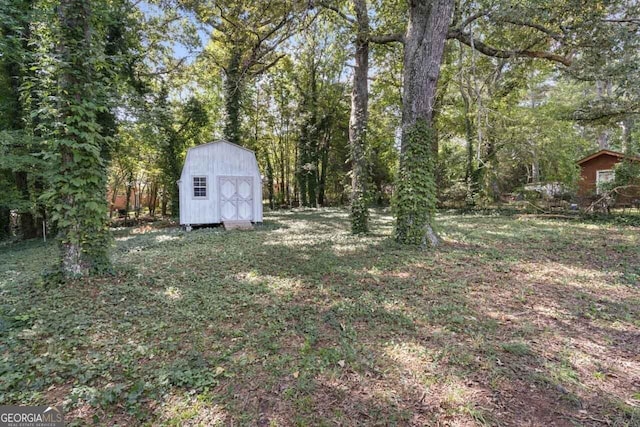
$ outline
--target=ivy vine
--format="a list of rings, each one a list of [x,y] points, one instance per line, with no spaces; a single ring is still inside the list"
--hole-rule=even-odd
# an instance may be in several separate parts
[[[392,208],[396,219],[395,238],[399,243],[426,246],[434,244],[433,224],[436,208],[436,187],[434,175],[434,160],[432,150],[432,143],[435,137],[434,130],[421,118],[403,135],[403,143],[404,149],[400,157],[400,165],[395,190],[392,201]]]
[[[351,230],[353,234],[366,234],[369,230],[369,214],[367,198],[365,192],[361,190],[357,190],[352,194],[351,207]]]

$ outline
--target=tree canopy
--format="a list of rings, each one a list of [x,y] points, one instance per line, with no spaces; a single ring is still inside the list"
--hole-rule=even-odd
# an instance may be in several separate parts
[[[467,207],[494,203],[530,183],[555,182],[575,188],[578,178],[577,159],[601,147],[638,154],[640,5],[632,0],[598,1],[332,0],[230,1],[185,0],[149,1],[1,0],[0,15],[0,233],[34,237],[47,231],[60,237],[61,269],[66,277],[109,269],[107,220],[122,209],[125,215],[178,215],[177,184],[187,148],[222,137],[256,151],[269,208],[351,205],[352,232],[367,233],[369,206],[393,204],[398,241],[430,247],[439,241],[433,215],[438,205],[460,202]],[[127,205],[116,207],[120,196]]]

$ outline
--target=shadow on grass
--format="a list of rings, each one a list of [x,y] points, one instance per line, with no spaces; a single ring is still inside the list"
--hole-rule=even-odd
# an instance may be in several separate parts
[[[96,417],[101,423],[208,424],[214,419],[226,424],[461,425],[561,425],[611,423],[633,425],[639,415],[630,402],[639,363],[624,345],[637,337],[638,325],[631,320],[638,312],[637,291],[619,286],[607,297],[598,299],[583,271],[599,271],[577,255],[566,254],[543,276],[534,270],[554,256],[552,248],[575,244],[554,225],[517,223],[512,219],[444,218],[442,228],[447,244],[435,253],[397,246],[389,238],[390,218],[376,215],[371,236],[349,237],[346,212],[337,209],[272,214],[267,225],[248,232],[162,230],[120,237],[116,258],[127,274],[52,290],[33,286],[5,289],[14,311],[2,313],[13,320],[7,339],[2,345],[4,381],[0,391],[3,401],[18,403],[66,401],[72,416],[84,422]],[[563,266],[580,267],[579,273],[565,270],[566,280],[555,280],[552,273]],[[594,237],[589,231],[579,228],[570,233],[585,238]],[[612,248],[598,247],[593,255],[608,255]],[[593,317],[584,316],[593,305]],[[606,275],[597,278],[607,285]]]

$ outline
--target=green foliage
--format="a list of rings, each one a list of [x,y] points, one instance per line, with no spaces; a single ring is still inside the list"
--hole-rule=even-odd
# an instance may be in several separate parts
[[[363,234],[369,232],[369,206],[366,195],[360,191],[356,191],[352,196],[350,209],[351,225],[351,230],[353,234]]]
[[[412,128],[407,130],[403,142],[405,149],[401,154],[399,171],[396,181],[396,187],[392,202],[393,211],[396,218],[395,237],[397,241],[405,244],[420,245],[425,246],[429,244],[427,238],[428,228],[433,226],[436,207],[436,192],[434,174],[434,159],[432,144],[435,137],[433,129],[423,120],[418,120]]]
[[[614,169],[615,171],[615,180],[613,181],[613,185],[618,186],[629,186],[631,185],[640,186],[640,162],[638,161],[624,160],[616,165]]]
[[[529,345],[523,342],[516,341],[514,342],[503,343],[501,346],[502,350],[508,353],[518,356],[527,356],[532,354],[531,347],[530,349]]]
[[[301,3],[279,0],[261,4],[245,0],[233,0],[218,4],[215,8],[200,2],[188,3],[189,8],[193,10],[202,22],[212,25],[213,29],[208,48],[209,54],[204,58],[224,70],[225,75],[224,84],[225,113],[224,137],[233,143],[244,145],[242,132],[242,107],[245,100],[245,91],[253,79],[263,74],[283,57],[277,50],[287,40],[293,35],[300,20],[304,19],[306,9]]]
[[[516,388],[526,394],[534,387],[554,400],[558,383],[574,391],[579,399],[592,399],[590,416],[618,425],[634,406],[620,398],[618,411],[607,407],[611,394],[634,397],[633,383],[620,383],[626,365],[609,364],[611,353],[627,364],[635,361],[627,337],[640,326],[640,302],[637,297],[639,236],[633,227],[495,215],[442,215],[437,218],[443,239],[452,243],[435,257],[391,241],[393,219],[386,210],[371,210],[372,234],[352,237],[347,212],[341,208],[267,213],[264,226],[250,232],[224,232],[210,228],[185,233],[176,228],[146,227],[136,230],[117,230],[113,257],[120,270],[115,277],[83,279],[62,285],[38,280],[43,267],[56,265],[55,244],[33,241],[0,246],[0,335],[0,401],[25,405],[50,404],[53,396],[64,402],[76,425],[174,425],[226,423],[253,425],[264,419],[258,403],[273,398],[277,386],[279,403],[270,409],[273,419],[297,419],[302,425],[363,424],[363,410],[382,425],[412,424],[416,394],[401,381],[411,376],[419,386],[445,390],[447,411],[433,414],[432,423],[470,423],[466,410],[477,387],[492,389],[508,403]],[[362,386],[362,378],[377,371],[376,385],[392,393],[392,398],[363,399],[349,390]],[[539,324],[539,312],[526,308],[547,302],[551,292],[563,329]],[[607,355],[598,348],[574,348],[567,343],[594,323],[601,326],[588,331],[590,340],[609,343]],[[504,300],[515,313],[506,329],[488,310],[499,310]],[[571,362],[579,355],[594,362],[569,376]],[[581,419],[577,409],[560,400],[555,403],[561,413]],[[506,420],[521,420],[521,408],[505,405]],[[318,402],[338,401],[338,410],[318,412]],[[609,376],[597,384],[590,380],[605,367]],[[339,389],[318,384],[324,379],[341,382]],[[555,254],[543,273],[535,266]],[[547,401],[534,400],[537,409],[547,409]],[[602,271],[596,281],[585,269]],[[542,281],[547,292],[538,292]],[[471,374],[475,383],[466,387]],[[561,352],[548,352],[550,345]]]
[[[371,44],[373,62],[380,65],[380,69],[376,71],[376,78],[370,82],[369,97],[369,111],[366,136],[366,162],[371,183],[367,189],[373,205],[387,206],[390,202],[391,191],[397,171],[399,154],[396,145],[396,134],[401,122],[401,96],[400,86],[402,71],[402,47],[395,45],[380,45]],[[389,20],[391,16],[380,16]],[[380,6],[384,9],[387,3]]]
[[[28,173],[32,179],[39,178],[41,179],[47,167],[47,163],[42,160],[42,142],[18,130],[12,131],[0,131],[0,171],[6,172],[0,175],[0,182],[4,182],[3,187],[4,191],[0,192],[0,207],[4,207],[20,211],[28,211],[33,210],[36,201],[29,198],[25,198],[21,193],[15,182],[14,175],[19,172]],[[33,188],[33,183],[29,186]]]
[[[179,214],[179,196],[176,181],[180,179],[186,149],[191,145],[203,143],[201,130],[207,127],[209,120],[208,114],[202,102],[197,97],[190,97],[186,102],[173,105],[168,100],[168,88],[163,86],[157,95],[156,103],[151,108],[150,118],[153,126],[158,134],[157,145],[159,152],[157,163],[162,173],[162,178],[164,189],[171,203],[171,214],[176,218]]]
[[[106,134],[106,130],[98,121],[99,114],[108,112],[109,87],[107,82],[112,76],[113,71],[104,51],[105,45],[98,35],[105,27],[111,12],[107,7],[100,7],[97,3],[91,10],[88,4],[74,0],[69,0],[60,5],[59,20],[52,28],[52,36],[58,40],[57,50],[62,52],[54,72],[61,85],[50,90],[60,100],[51,118],[49,114],[41,119],[47,126],[46,137],[51,139],[46,157],[54,166],[48,175],[49,189],[42,195],[50,209],[50,218],[58,228],[62,254],[61,267],[66,276],[83,275],[92,271],[105,271],[109,266],[109,235],[106,226],[106,168],[107,164],[106,157],[111,139]]]
[[[601,190],[604,192],[612,192],[611,196],[615,199],[621,197],[621,196],[630,199],[640,198],[640,162],[628,160],[625,160],[614,166],[615,175],[615,179],[610,182],[601,185]]]
[[[227,140],[236,144],[241,144],[241,110],[242,96],[244,92],[244,86],[243,75],[240,62],[242,53],[233,48],[229,62],[226,67],[227,71],[224,85],[225,91],[225,108],[226,116],[224,130],[224,135]]]

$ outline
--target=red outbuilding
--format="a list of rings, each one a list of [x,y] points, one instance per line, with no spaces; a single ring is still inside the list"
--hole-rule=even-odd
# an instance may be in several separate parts
[[[580,160],[576,163],[581,167],[578,194],[585,201],[591,199],[599,193],[601,184],[612,181],[615,177],[615,165],[626,159],[640,162],[640,158],[625,156],[625,154],[605,149],[603,149]],[[625,204],[628,200],[619,200],[619,202]]]

